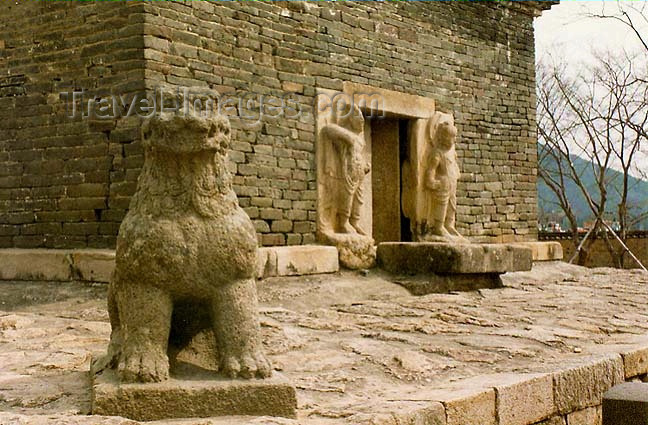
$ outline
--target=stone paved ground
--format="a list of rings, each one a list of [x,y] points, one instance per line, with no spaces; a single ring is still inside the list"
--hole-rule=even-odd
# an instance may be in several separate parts
[[[594,354],[623,351],[623,347],[648,340],[648,273],[607,269],[585,269],[560,263],[548,263],[535,266],[532,272],[507,275],[503,289],[413,297],[377,271],[365,276],[349,273],[311,277],[271,279],[260,282],[264,332],[275,367],[296,383],[300,407],[300,421],[267,418],[247,419],[168,421],[163,423],[194,424],[367,424],[375,414],[424,406],[429,391],[461,386],[460,379],[501,372],[550,372],[566,362],[578,361]],[[90,356],[105,349],[110,331],[105,308],[105,286],[64,283],[0,282],[0,424],[50,424],[119,425],[136,423],[124,419],[80,416],[89,412],[89,380],[87,374]]]

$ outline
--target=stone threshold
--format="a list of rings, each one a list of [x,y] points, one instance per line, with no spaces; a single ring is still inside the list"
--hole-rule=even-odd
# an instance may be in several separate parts
[[[648,374],[648,344],[643,343],[615,354],[592,355],[584,359],[576,359],[564,365],[559,366],[558,370],[541,373],[500,373],[478,376],[457,381],[443,388],[428,389],[423,387],[415,394],[400,395],[409,401],[420,402],[419,406],[404,412],[393,406],[391,412],[377,415],[372,418],[373,423],[394,425],[401,424],[468,425],[601,425],[603,396],[610,388],[628,381],[643,378]]]
[[[115,266],[115,251],[104,249],[84,249],[76,250],[54,249],[0,249],[0,280],[22,281],[20,280],[109,282]],[[293,276],[328,273],[334,273],[339,271],[338,251],[334,246],[304,245],[302,246],[264,247],[259,249],[259,263],[257,269],[257,277],[262,278],[282,276]]]

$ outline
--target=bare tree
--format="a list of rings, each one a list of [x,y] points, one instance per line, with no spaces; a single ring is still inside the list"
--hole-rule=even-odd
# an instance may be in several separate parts
[[[648,86],[645,69],[633,66],[634,59],[625,55],[608,55],[597,55],[594,66],[577,74],[567,68],[565,64],[550,65],[545,62],[538,65],[537,75],[539,150],[539,176],[556,196],[558,205],[564,212],[569,222],[574,246],[579,246],[581,237],[578,231],[577,213],[566,189],[570,184],[576,187],[585,200],[594,223],[592,230],[603,237],[609,252],[616,266],[623,267],[625,249],[620,249],[609,239],[608,224],[605,219],[608,211],[614,210],[620,227],[619,236],[624,243],[628,232],[635,221],[645,217],[645,211],[638,215],[629,204],[631,176],[641,171],[636,165],[636,158],[640,148],[648,142],[645,130],[648,119]],[[579,254],[579,264],[584,264],[593,239],[589,239]],[[589,170],[574,165],[575,156],[589,160]],[[619,205],[610,205],[610,191],[618,191]],[[594,177],[594,185],[588,185],[584,178],[586,174]],[[614,181],[619,174],[621,181]]]
[[[586,17],[610,20],[618,22],[628,28],[635,36],[638,41],[643,48],[644,53],[648,53],[648,2],[644,1],[640,1],[630,2],[617,0],[614,5],[607,4],[607,2],[602,2],[600,12],[596,13],[585,13]],[[635,128],[635,131],[642,133],[644,138],[648,138],[648,128],[644,127]],[[643,82],[648,82],[645,78]]]
[[[614,10],[610,11],[610,9],[606,8],[606,4],[602,2],[600,13],[587,13],[585,16],[597,18],[614,20],[621,23],[630,29],[634,34],[643,47],[646,53],[648,53],[648,3],[644,1],[629,2],[625,1],[617,1]]]

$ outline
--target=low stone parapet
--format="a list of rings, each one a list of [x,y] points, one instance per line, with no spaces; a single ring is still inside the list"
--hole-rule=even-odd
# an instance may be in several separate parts
[[[75,280],[101,282],[109,282],[115,265],[115,251],[95,249],[77,250],[41,249],[1,249],[0,254],[0,280],[31,280],[54,281],[68,281]]]

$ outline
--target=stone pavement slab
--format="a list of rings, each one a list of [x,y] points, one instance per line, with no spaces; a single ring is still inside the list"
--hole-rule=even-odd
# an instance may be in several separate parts
[[[535,265],[533,271],[504,274],[502,288],[413,296],[381,272],[338,274],[266,279],[258,283],[265,345],[275,368],[297,387],[298,419],[246,417],[167,421],[158,424],[241,425],[245,424],[302,425],[390,425],[460,420],[471,412],[484,412],[483,423],[503,417],[509,423],[524,423],[551,414],[548,424],[600,419],[600,393],[624,379],[633,379],[648,373],[648,363],[643,358],[648,346],[648,274],[639,271],[585,268],[550,262]],[[133,420],[86,416],[90,411],[90,382],[88,372],[91,355],[104,349],[110,333],[105,304],[105,286],[74,283],[0,282],[0,422],[30,425],[56,423],[80,425],[133,425]],[[514,408],[517,401],[537,404],[528,412]],[[555,405],[546,396],[550,387],[546,376],[550,376]],[[472,396],[481,402],[476,405],[461,403]],[[513,374],[512,378],[488,378],[494,374]],[[591,383],[589,371],[601,378]],[[582,395],[569,388],[584,388]]]

